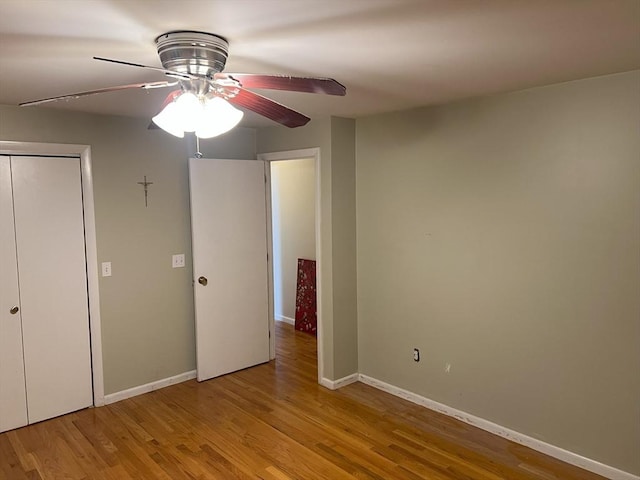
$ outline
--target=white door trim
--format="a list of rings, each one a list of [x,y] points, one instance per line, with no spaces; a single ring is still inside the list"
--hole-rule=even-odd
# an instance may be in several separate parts
[[[9,141],[0,141],[0,154],[13,155],[79,155],[81,163],[85,238],[89,310],[89,320],[92,364],[93,396],[94,406],[104,406],[104,387],[102,353],[101,325],[99,303],[98,268],[93,182],[90,146],[86,145],[41,143]]]
[[[257,154],[258,159],[267,162],[282,160],[290,160],[311,158],[315,160],[315,174],[316,178],[315,193],[315,242],[316,264],[317,322],[317,338],[318,384],[323,378],[323,344],[322,311],[322,286],[321,237],[321,176],[320,147],[313,148]],[[268,177],[267,188],[267,223],[268,233],[269,303],[269,326],[271,334],[270,343],[270,359],[275,358],[275,326],[273,306],[273,251],[271,225],[272,218],[271,203],[271,192],[270,169],[266,169]]]

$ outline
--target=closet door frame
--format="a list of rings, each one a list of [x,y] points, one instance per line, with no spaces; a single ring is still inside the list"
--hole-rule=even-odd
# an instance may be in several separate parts
[[[104,406],[104,386],[100,311],[99,306],[98,266],[93,187],[93,182],[90,145],[61,144],[5,141],[0,141],[0,154],[11,155],[60,155],[79,156],[81,167],[85,237],[89,312],[89,319],[93,391],[93,406]]]

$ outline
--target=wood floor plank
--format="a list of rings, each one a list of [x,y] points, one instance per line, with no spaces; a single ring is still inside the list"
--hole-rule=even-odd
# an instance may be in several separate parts
[[[359,383],[332,392],[317,384],[315,337],[294,330],[292,326],[276,321],[277,356],[275,361],[201,383],[189,381],[103,407],[85,410],[0,435],[0,480],[55,479],[62,478],[74,480],[188,479],[211,480],[338,480],[342,479],[401,480],[603,480],[598,476],[471,426]]]

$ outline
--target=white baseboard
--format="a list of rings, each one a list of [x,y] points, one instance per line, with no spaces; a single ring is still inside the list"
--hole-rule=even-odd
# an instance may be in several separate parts
[[[335,390],[345,386],[359,381],[359,374],[357,373],[352,374],[334,381],[323,377],[319,383],[325,387],[331,390]]]
[[[565,462],[600,475],[612,480],[640,480],[639,476],[615,468],[528,436],[481,418],[456,409],[366,375],[360,373],[357,378],[361,382],[432,410],[457,419],[461,421],[540,452]]]
[[[172,385],[196,378],[196,370],[186,372],[178,375],[153,382],[104,396],[104,401],[105,405],[111,404],[125,399],[133,397],[156,390]]]
[[[295,325],[295,320],[289,317],[283,316],[285,315],[279,315],[277,314],[273,316],[276,321],[281,321],[287,323],[291,325]]]

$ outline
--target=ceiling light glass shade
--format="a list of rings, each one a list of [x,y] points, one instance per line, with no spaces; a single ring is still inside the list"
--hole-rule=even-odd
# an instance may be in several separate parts
[[[152,118],[152,121],[159,127],[169,133],[177,137],[184,138],[184,130],[179,120],[179,116],[177,112],[178,108],[175,102],[170,102],[161,112]]]
[[[234,107],[224,99],[217,97],[199,97],[192,93],[186,92],[177,97],[174,101],[170,101],[162,111],[153,118],[153,122],[161,128],[171,134],[180,138],[184,137],[184,132],[195,132],[199,138],[210,138],[226,132],[235,127],[241,120],[244,113]]]
[[[229,102],[219,97],[214,97],[205,100],[199,123],[195,131],[196,135],[200,138],[211,138],[225,133],[238,125],[243,117],[244,113],[230,104]]]
[[[177,117],[176,121],[180,124],[185,132],[191,132],[195,131],[202,115],[203,105],[199,99],[195,94],[189,92],[185,92],[176,99],[175,102],[177,108],[175,114]]]

